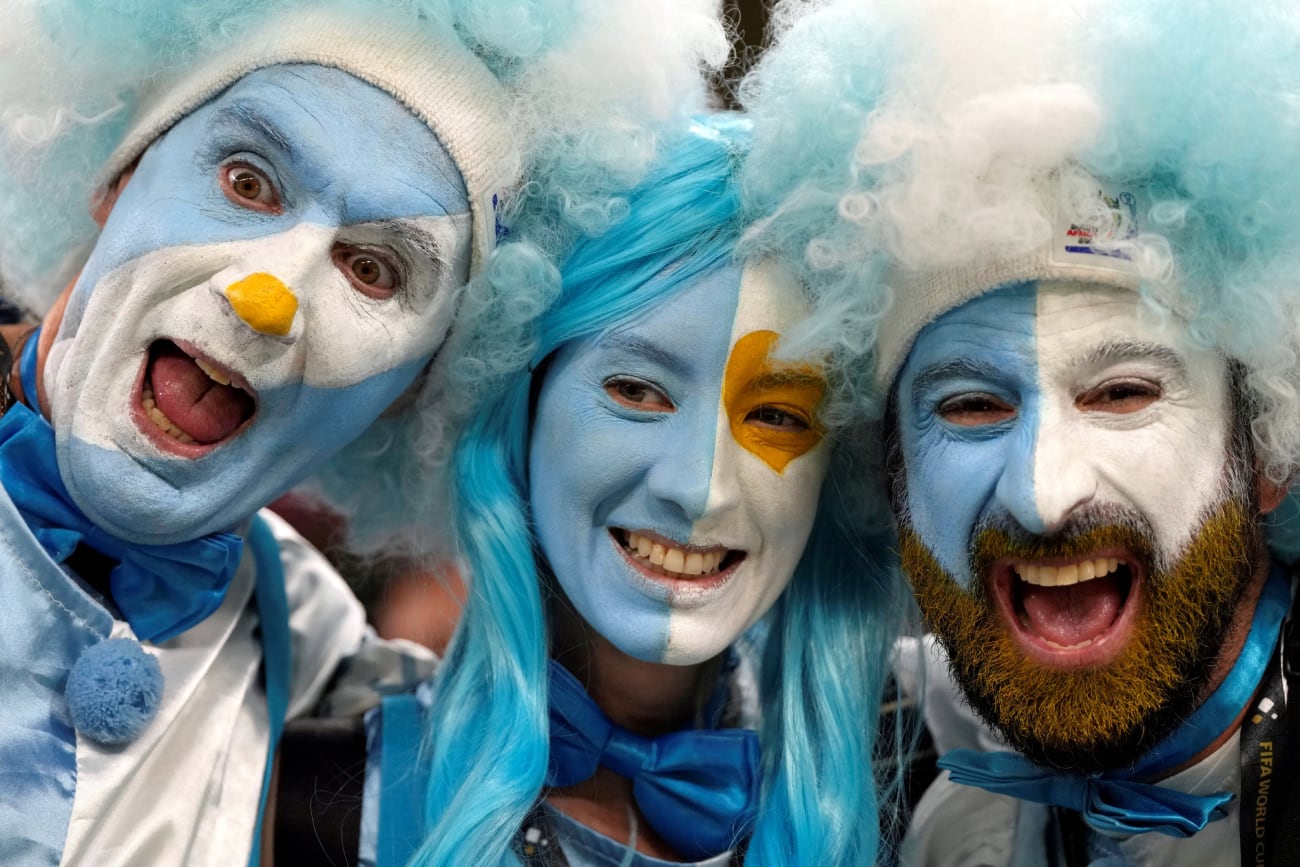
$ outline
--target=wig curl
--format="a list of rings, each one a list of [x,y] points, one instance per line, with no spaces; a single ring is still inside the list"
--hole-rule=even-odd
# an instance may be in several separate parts
[[[120,0],[3,0],[6,27],[0,37],[0,273],[4,293],[40,315],[79,268],[98,235],[89,208],[106,181],[100,174],[150,85],[185,73],[252,29],[299,10],[328,11],[358,18],[357,38],[365,38],[367,21],[420,30],[433,37],[459,41],[476,54],[506,88],[523,180],[498,215],[507,238],[459,300],[458,319],[413,405],[382,419],[321,472],[318,481],[326,496],[349,515],[356,542],[376,547],[391,529],[440,523],[445,499],[427,495],[439,482],[451,435],[495,380],[527,361],[532,343],[531,323],[559,292],[555,262],[577,235],[602,232],[626,210],[623,195],[646,171],[660,130],[679,121],[686,93],[705,99],[702,72],[723,62],[728,46],[713,0],[665,0],[651,16],[638,3],[603,0]]]
[[[426,803],[427,839],[412,865],[514,864],[507,845],[541,794],[548,754],[546,663],[549,653],[547,594],[531,529],[527,464],[531,395],[550,355],[572,340],[593,337],[651,311],[702,274],[733,262],[743,225],[736,176],[748,137],[748,126],[726,116],[711,118],[666,148],[660,164],[628,198],[628,214],[605,235],[581,240],[563,266],[560,299],[542,316],[532,369],[509,380],[500,396],[480,406],[455,455],[457,511],[465,565],[472,576],[466,610],[437,680],[428,726],[429,791]],[[878,844],[877,791],[871,768],[873,736],[889,649],[898,630],[901,585],[885,539],[851,513],[859,490],[875,485],[875,469],[859,463],[854,448],[835,448],[811,538],[789,586],[765,619],[768,628],[760,681],[763,705],[763,800],[746,856],[747,865],[853,865],[874,863]],[[833,443],[852,441],[839,429],[827,431]]]
[[[777,8],[778,42],[740,88],[757,130],[745,181],[752,208],[765,216],[749,243],[788,258],[822,301],[809,333],[868,369],[877,325],[892,304],[891,268],[961,267],[1029,252],[1042,243],[1055,213],[1039,182],[1053,172],[1075,165],[1103,183],[1139,187],[1148,197],[1139,246],[1143,297],[1152,311],[1177,312],[1198,342],[1244,364],[1254,414],[1253,433],[1263,468],[1276,482],[1293,476],[1300,462],[1300,293],[1300,162],[1300,14],[1286,4],[1239,4],[1210,0],[1104,0],[1078,8],[1046,0],[977,0],[956,4],[932,0],[787,0]],[[866,375],[845,390],[846,403],[870,417],[882,412],[884,398]]]

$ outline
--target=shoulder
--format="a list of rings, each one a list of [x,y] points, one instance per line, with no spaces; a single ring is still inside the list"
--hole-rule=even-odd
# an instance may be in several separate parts
[[[1005,867],[1013,862],[1014,846],[1021,805],[1016,799],[953,783],[945,772],[927,789],[917,806],[902,845],[901,862],[916,867]]]

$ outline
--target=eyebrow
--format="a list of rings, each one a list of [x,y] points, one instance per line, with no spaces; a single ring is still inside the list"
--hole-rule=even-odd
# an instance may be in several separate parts
[[[796,387],[817,388],[826,388],[825,378],[809,370],[804,366],[793,368],[772,370],[766,371],[755,377],[747,383],[747,388],[758,389],[767,389],[792,386]]]
[[[967,358],[958,358],[941,362],[926,368],[915,378],[912,388],[914,392],[923,392],[940,382],[952,379],[965,378],[987,379],[994,378],[998,372],[996,367],[986,362]]]
[[[238,103],[221,108],[215,115],[215,122],[222,125],[239,125],[261,137],[287,156],[293,156],[296,149],[290,137],[265,113],[248,103]]]
[[[603,335],[597,340],[597,346],[604,350],[625,351],[645,358],[676,373],[684,373],[688,366],[684,359],[656,345],[631,334],[614,332]]]
[[[445,253],[436,235],[423,228],[419,223],[399,218],[389,218],[375,221],[370,221],[366,224],[381,232],[393,235],[417,253],[439,263],[445,264]]]
[[[1149,342],[1126,340],[1105,342],[1091,349],[1075,360],[1075,366],[1095,367],[1127,360],[1140,360],[1153,361],[1168,368],[1178,376],[1183,377],[1186,373],[1186,365],[1181,355],[1167,345]]]

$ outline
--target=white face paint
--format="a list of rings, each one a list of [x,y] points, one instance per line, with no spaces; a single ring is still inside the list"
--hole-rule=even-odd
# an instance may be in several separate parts
[[[56,433],[60,472],[74,499],[101,528],[124,538],[153,544],[181,541],[230,527],[288,488],[364,431],[417,377],[450,328],[455,288],[466,280],[471,221],[462,181],[431,131],[392,97],[338,70],[305,65],[259,69],[183,120],[146,152],[120,197],[68,302],[43,377]]]
[[[722,268],[708,273],[632,325],[563,347],[550,365],[539,398],[530,451],[530,498],[541,547],[561,587],[585,620],[623,652],[646,661],[689,665],[715,657],[769,609],[790,581],[810,533],[830,452],[816,431],[816,410],[825,387],[820,374],[807,365],[782,366],[767,359],[769,344],[805,311],[802,294],[789,278],[772,270]]]
[[[1081,509],[1105,504],[1135,509],[1152,525],[1162,568],[1177,559],[1211,506],[1221,499],[1230,425],[1226,362],[1219,354],[1195,346],[1180,321],[1140,312],[1138,295],[1122,290],[1075,284],[1020,284],[985,295],[942,316],[919,334],[898,381],[899,423],[907,475],[907,498],[913,527],[949,573],[966,586],[972,578],[968,555],[972,534],[981,519],[1001,512],[1033,534],[1053,534]]]

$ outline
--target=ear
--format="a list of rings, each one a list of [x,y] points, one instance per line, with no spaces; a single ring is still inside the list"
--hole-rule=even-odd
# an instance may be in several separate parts
[[[1279,507],[1289,492],[1290,480],[1283,483],[1277,483],[1270,480],[1262,473],[1257,473],[1257,492],[1260,514],[1265,515]]]
[[[96,224],[102,229],[113,207],[132,176],[135,168],[135,162],[119,175],[117,179],[105,188],[101,190],[92,202],[91,209],[91,215]]]

